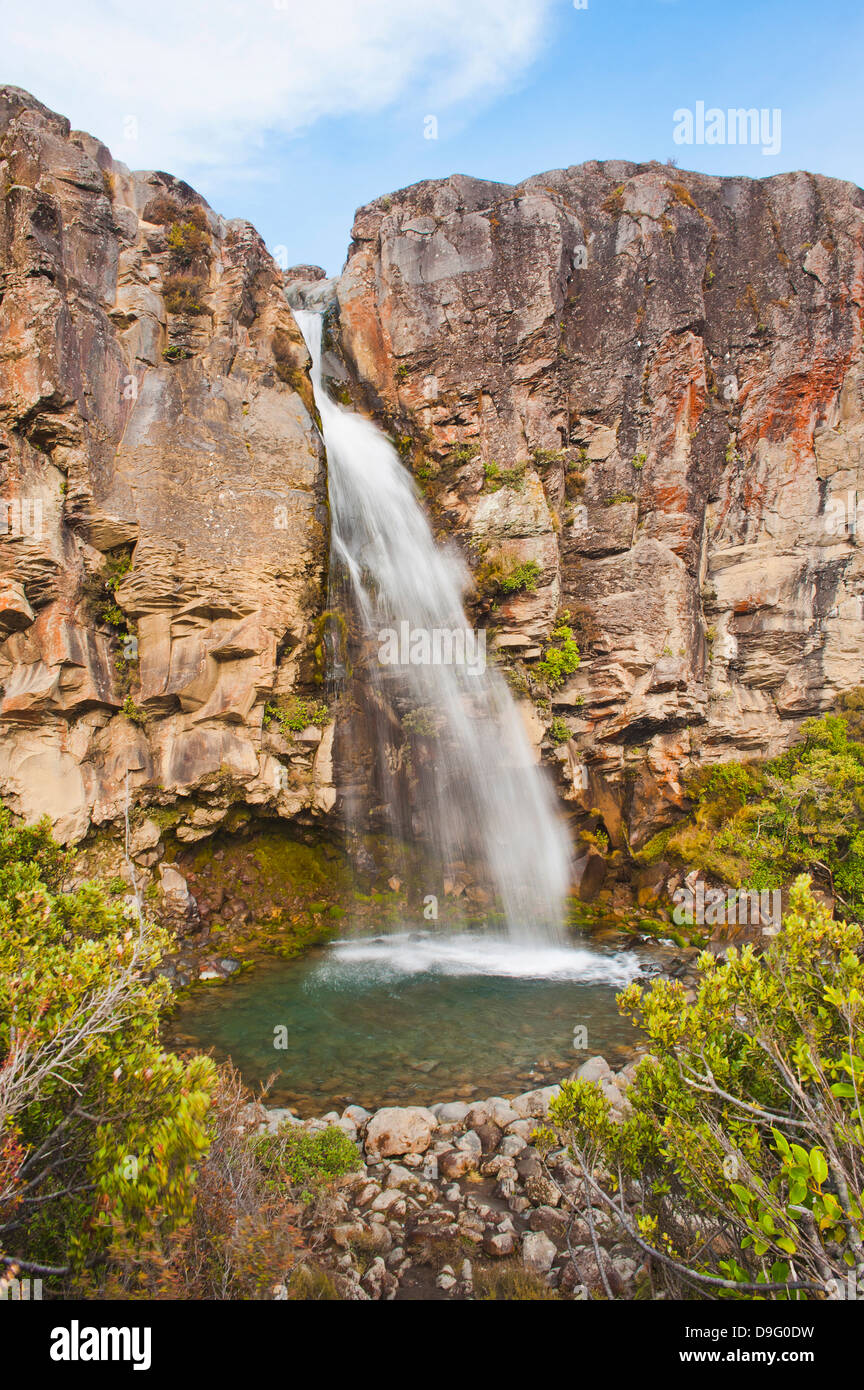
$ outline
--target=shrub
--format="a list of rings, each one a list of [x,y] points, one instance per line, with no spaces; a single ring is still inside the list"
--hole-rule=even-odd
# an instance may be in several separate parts
[[[567,454],[561,450],[546,450],[538,448],[532,451],[532,458],[536,466],[540,468],[555,466],[572,466]]]
[[[417,738],[436,739],[439,735],[443,721],[439,712],[433,706],[422,706],[409,711],[402,716],[401,723],[403,730],[408,734]]]
[[[114,1232],[121,1225],[135,1248],[149,1244],[164,1251],[172,1234],[188,1219],[194,1201],[195,1165],[208,1146],[207,1117],[215,1074],[213,1063],[203,1056],[184,1061],[159,1046],[159,1014],[171,987],[151,974],[169,944],[168,935],[109,900],[100,885],[88,882],[69,894],[60,887],[72,861],[53,841],[47,820],[31,827],[15,826],[7,809],[0,807],[0,1262],[37,1273],[48,1266],[57,1279],[74,1279],[86,1268],[108,1259]]]
[[[135,637],[135,627],[115,599],[116,591],[132,567],[132,556],[131,547],[119,547],[106,553],[101,571],[97,574],[91,574],[85,581],[83,588],[83,597],[96,618],[106,624],[122,644]],[[121,655],[115,662],[118,670],[128,663]]]
[[[234,1069],[226,1065],[217,1072],[208,1118],[211,1144],[197,1163],[194,1205],[188,1221],[172,1232],[170,1239],[160,1245],[131,1240],[118,1223],[113,1235],[110,1268],[96,1290],[104,1298],[213,1300],[217,1299],[269,1299],[287,1289],[287,1297],[319,1297],[312,1282],[306,1294],[300,1281],[298,1261],[304,1257],[300,1207],[268,1190],[265,1171],[255,1154],[255,1141],[249,1133],[248,1105],[250,1097]]]
[[[520,563],[508,563],[507,558],[499,553],[486,558],[477,568],[475,578],[478,592],[485,598],[494,600],[501,595],[510,595],[520,592],[535,592],[538,581],[542,573],[541,565],[532,560]]]
[[[561,1296],[548,1286],[541,1277],[515,1263],[511,1264],[481,1265],[474,1269],[474,1287],[476,1300],[483,1301],[557,1301]]]
[[[484,484],[494,491],[504,486],[520,492],[524,488],[526,466],[524,462],[503,470],[493,458],[484,462]]]
[[[692,209],[696,210],[697,206],[689,190],[686,185],[679,181],[667,182],[666,186],[678,202]]]
[[[142,220],[157,225],[164,225],[177,220],[182,216],[182,209],[179,203],[165,191],[161,191],[148,201],[142,212]]]
[[[199,316],[208,312],[201,302],[202,297],[206,289],[206,284],[202,278],[186,272],[178,272],[166,276],[163,285],[163,295],[166,308],[170,313],[180,315]]]
[[[326,726],[331,717],[328,704],[309,701],[294,696],[283,705],[268,703],[265,707],[262,723],[265,728],[275,723],[286,737],[292,733],[300,732],[312,725],[320,728]]]
[[[864,686],[859,686],[842,694],[838,699],[836,713],[845,721],[849,739],[864,743]]]
[[[179,223],[187,223],[201,231],[208,231],[207,213],[203,205],[195,203],[186,206],[175,196],[162,189],[147,202],[142,213],[143,220],[156,225],[165,225]]]
[[[518,664],[505,668],[504,676],[510,688],[518,698],[526,697],[530,694],[528,680],[524,668]]]
[[[556,643],[546,648],[542,658],[537,663],[536,670],[552,691],[559,688],[565,683],[566,678],[577,670],[580,662],[579,650],[574,639],[572,629],[568,626],[569,612],[565,611],[559,620],[551,635]]]
[[[500,584],[501,591],[506,594],[512,594],[523,591],[532,593],[536,591],[537,582],[542,572],[540,565],[535,561],[531,560],[515,566],[503,575]]]
[[[466,443],[455,447],[448,456],[446,462],[450,465],[458,467],[466,464],[476,457],[480,450],[479,444],[473,443]]]
[[[122,714],[134,724],[140,727],[145,727],[149,720],[149,716],[148,712],[136,704],[131,695],[127,695],[124,700],[121,710]]]
[[[196,225],[192,220],[183,222],[175,222],[171,225],[167,238],[172,264],[181,269],[190,267],[199,258],[209,259],[209,254],[211,241],[209,231]]]
[[[703,1296],[761,1294],[770,1297],[823,1296],[853,1268],[864,1275],[862,1188],[864,1129],[861,1100],[864,1077],[864,968],[861,927],[836,921],[813,899],[806,876],[796,880],[783,926],[762,957],[750,946],[729,949],[725,962],[706,952],[699,959],[700,982],[693,1002],[688,1004],[681,982],[660,980],[646,990],[634,983],[619,996],[620,1009],[646,1031],[650,1050],[627,1093],[630,1111],[617,1123],[601,1090],[593,1083],[567,1081],[549,1109],[556,1132],[540,1134],[544,1146],[563,1136],[582,1171],[590,1201],[606,1208],[651,1258],[675,1292],[697,1288]],[[606,1191],[596,1179],[601,1164],[613,1175]],[[629,1184],[638,1179],[642,1197]]]
[[[291,1193],[298,1189],[302,1200],[307,1200],[335,1179],[362,1166],[362,1159],[356,1146],[341,1129],[333,1126],[312,1134],[300,1126],[289,1123],[280,1127],[276,1134],[262,1136],[256,1143],[256,1153],[268,1174],[267,1185],[271,1190],[282,1193]]]
[[[572,732],[564,719],[557,715],[552,721],[548,730],[548,736],[554,744],[559,745],[569,742],[572,737]]]

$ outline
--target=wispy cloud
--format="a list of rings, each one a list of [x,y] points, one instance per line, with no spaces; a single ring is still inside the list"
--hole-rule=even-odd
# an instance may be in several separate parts
[[[410,100],[432,111],[485,97],[510,85],[538,56],[555,0],[151,0],[143,6],[116,0],[42,0],[35,6],[20,5],[5,18],[4,80],[23,87],[105,141],[116,155],[136,167],[224,170],[267,163],[264,147],[274,136],[294,134],[322,118],[379,112]]]

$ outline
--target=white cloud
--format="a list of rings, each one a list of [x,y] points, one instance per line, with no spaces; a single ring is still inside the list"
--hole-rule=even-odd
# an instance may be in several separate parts
[[[244,0],[151,0],[140,6],[129,0],[43,0],[18,2],[5,19],[3,80],[23,87],[107,143],[114,154],[136,167],[225,170],[229,166],[256,167],[267,135],[296,133],[320,118],[379,112],[409,100],[427,113],[488,95],[509,85],[538,55],[554,0]],[[128,117],[137,121],[137,138],[127,139]]]

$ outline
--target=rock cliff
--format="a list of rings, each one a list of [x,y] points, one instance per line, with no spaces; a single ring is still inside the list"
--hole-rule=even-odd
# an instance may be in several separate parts
[[[225,821],[238,802],[288,816],[330,808],[329,729],[288,744],[276,728],[262,729],[267,702],[315,684],[311,646],[325,583],[328,542],[324,461],[313,419],[306,350],[284,298],[281,275],[252,226],[216,216],[192,189],[163,173],[132,174],[99,143],[16,88],[0,88],[0,488],[3,500],[0,558],[0,791],[14,809],[29,818],[48,811],[63,839],[80,840],[90,826],[118,821],[128,792],[134,802],[174,807],[179,839],[194,839]]]
[[[555,614],[566,609],[583,655],[579,672],[550,699],[559,744],[544,751],[559,762],[562,793],[576,809],[600,808],[613,840],[641,843],[682,802],[681,772],[699,761],[778,752],[796,737],[802,719],[830,707],[838,692],[864,678],[863,572],[860,530],[864,492],[864,381],[861,350],[864,285],[864,192],[851,184],[799,172],[763,180],[716,177],[615,161],[546,173],[513,187],[461,177],[419,184],[360,208],[331,316],[331,369],[391,429],[425,490],[443,531],[460,537],[473,558],[480,598],[494,578],[527,565],[533,582],[510,598],[499,590],[492,614],[501,659],[513,663],[517,689],[541,654]]]
[[[490,627],[541,754],[554,763],[562,795],[576,816],[599,811],[614,842],[640,844],[681,806],[686,768],[707,760],[776,752],[795,738],[803,720],[864,679],[864,569],[858,529],[864,485],[864,193],[853,185],[800,173],[754,182],[611,161],[552,172],[510,187],[458,176],[405,189],[359,210],[344,274],[332,283],[313,265],[289,273],[288,297],[326,307],[327,367],[341,392],[389,428],[423,489],[440,533],[462,545],[476,575],[475,615]],[[333,808],[332,725],[295,717],[318,690],[328,542],[325,465],[310,392],[307,354],[286,299],[284,279],[250,224],[219,218],[190,187],[163,173],[130,174],[104,147],[16,88],[0,88],[0,486],[4,503],[0,552],[0,795],[28,818],[47,810],[66,840],[121,819],[126,797],[170,813],[181,843],[233,826],[251,809],[291,819],[324,816]],[[536,668],[564,611],[583,655],[578,672],[545,696]],[[158,817],[139,831],[144,857],[159,830]],[[290,727],[267,713],[295,702]]]

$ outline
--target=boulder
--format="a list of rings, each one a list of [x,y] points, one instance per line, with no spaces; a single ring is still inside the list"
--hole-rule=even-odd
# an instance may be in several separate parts
[[[478,1162],[483,1150],[483,1146],[479,1135],[473,1130],[469,1130],[455,1139],[455,1147],[460,1150],[470,1152]]]
[[[544,1118],[548,1112],[549,1102],[560,1093],[560,1085],[550,1085],[525,1093],[514,1098],[512,1102],[512,1108],[520,1119],[534,1118],[539,1119]]]
[[[535,1232],[539,1231],[546,1235],[554,1242],[559,1244],[565,1241],[570,1219],[565,1214],[551,1206],[541,1206],[531,1212],[529,1219],[530,1230]]]
[[[524,1182],[525,1193],[534,1205],[540,1206],[557,1207],[561,1201],[561,1192],[555,1183],[544,1173],[527,1177]]]
[[[540,1275],[548,1274],[557,1256],[557,1248],[554,1242],[542,1231],[526,1231],[522,1239],[522,1257],[525,1267],[533,1273]]]
[[[368,1124],[365,1136],[365,1149],[367,1157],[371,1162],[389,1156],[398,1156],[411,1153],[423,1154],[431,1143],[433,1134],[438,1126],[438,1119],[431,1111],[422,1107],[385,1107],[375,1112]]]
[[[506,1257],[512,1254],[515,1248],[514,1236],[508,1231],[487,1231],[483,1238],[482,1247],[485,1254],[494,1258]]]
[[[611,1067],[604,1057],[598,1055],[590,1058],[580,1066],[576,1074],[578,1079],[588,1082],[594,1082],[604,1079],[612,1079],[613,1075]]]
[[[518,1134],[511,1132],[503,1136],[498,1146],[498,1154],[504,1156],[513,1157],[521,1152],[526,1146],[526,1140]]]
[[[480,1155],[471,1149],[465,1150],[452,1149],[439,1156],[439,1169],[442,1179],[452,1181],[462,1177],[477,1167]]]
[[[460,1124],[465,1120],[471,1108],[466,1102],[440,1103],[429,1107],[438,1119],[441,1125]]]

